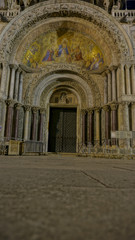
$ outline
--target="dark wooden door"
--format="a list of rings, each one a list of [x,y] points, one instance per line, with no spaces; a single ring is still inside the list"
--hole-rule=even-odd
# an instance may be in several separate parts
[[[76,108],[51,108],[50,110],[50,114],[49,133],[49,144],[48,151],[51,152],[63,152],[72,153],[76,152]]]

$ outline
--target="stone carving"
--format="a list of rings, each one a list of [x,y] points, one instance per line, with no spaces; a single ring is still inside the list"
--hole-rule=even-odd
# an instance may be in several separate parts
[[[113,103],[110,105],[111,111],[116,111],[118,106],[118,104],[117,103]]]
[[[53,17],[55,11],[55,17],[69,16],[73,17],[74,16],[85,19],[92,22],[96,25],[100,26],[100,28],[108,32],[113,42],[119,46],[119,51],[121,52],[121,56],[125,57],[129,57],[129,47],[125,39],[124,32],[119,26],[117,22],[117,25],[112,17],[105,14],[102,9],[97,9],[93,4],[93,6],[86,3],[79,2],[71,3],[63,3],[63,1],[59,1],[59,3],[53,3],[43,2],[26,10],[25,12],[20,14],[16,20],[10,23],[7,29],[3,33],[0,38],[1,47],[0,48],[0,55],[3,60],[6,58],[8,60],[13,48],[16,44],[16,42],[21,40],[27,33],[32,28],[39,22],[43,19],[45,19]],[[127,35],[126,37],[127,41],[128,39]],[[4,40],[6,36],[6,41]],[[8,43],[6,42],[8,38]]]
[[[86,96],[82,88],[75,82],[66,81],[65,83],[64,81],[64,86],[66,89],[66,85],[68,89],[70,86],[72,92],[72,89],[76,89],[75,90],[79,95],[81,99],[81,104],[84,109],[88,104],[86,98]],[[40,99],[40,103],[41,107],[45,107],[47,103],[47,99],[48,95],[52,89],[56,89],[57,86],[58,90],[60,86],[61,88],[61,83],[60,85],[56,85],[56,83],[53,83],[51,84],[47,87],[46,88],[43,92]]]
[[[99,89],[97,85],[92,79],[90,74],[89,74],[81,68],[75,68],[74,66],[66,64],[57,64],[59,65],[54,64],[56,65],[46,66],[48,67],[39,74],[33,74],[33,76],[28,76],[28,78],[24,79],[24,91],[22,91],[26,94],[23,96],[28,104],[32,103],[30,99],[32,95],[33,97],[34,95],[34,91],[35,89],[42,80],[46,77],[53,74],[54,72],[56,73],[60,71],[66,71],[66,73],[74,72],[74,74],[79,76],[91,87],[92,91],[94,94],[94,104],[99,105],[101,101],[101,97]]]
[[[24,105],[24,110],[26,111],[30,111],[31,110],[31,106],[28,105]]]
[[[110,110],[110,109],[109,105],[105,105],[104,107],[103,105],[103,109],[106,113],[106,111],[109,112]]]

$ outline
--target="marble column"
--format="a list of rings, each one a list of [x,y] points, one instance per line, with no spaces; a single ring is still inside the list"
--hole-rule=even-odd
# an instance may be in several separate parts
[[[129,112],[128,105],[129,107],[129,102],[124,102],[123,105],[123,113],[124,125],[124,129],[125,131],[129,131]]]
[[[11,75],[11,69],[8,65],[7,72],[8,70],[7,77],[7,83],[6,92],[6,96],[9,97],[10,81]]]
[[[105,112],[105,141],[107,145],[109,145],[110,133],[110,107],[107,105],[106,104],[103,108],[103,109]]]
[[[2,75],[2,63],[0,63],[0,89],[1,87]]]
[[[96,120],[96,146],[99,146],[100,144],[100,108],[95,108]]]
[[[40,109],[40,117],[39,130],[39,141],[42,142],[43,142],[43,138],[44,128],[44,123],[45,113],[45,109]]]
[[[131,106],[132,118],[132,131],[134,131],[135,133],[135,102],[132,102],[131,104],[132,108]],[[132,141],[132,147],[135,148],[135,138],[133,138]],[[135,137],[135,134],[132,135]]]
[[[135,133],[135,102],[132,102],[131,104],[132,108],[131,106],[132,116],[132,131],[134,131]],[[132,141],[132,147],[135,148],[135,138],[133,138]],[[135,137],[135,134],[132,135]]]
[[[30,140],[29,139],[29,135],[28,137],[29,129],[29,116],[31,108],[30,106],[26,105],[24,107],[25,111],[25,115],[24,128],[24,141]]]
[[[117,104],[114,103],[110,105],[111,109],[111,131],[116,132],[117,130]],[[116,139],[112,139],[111,143],[112,141],[112,145],[116,145]]]
[[[116,90],[117,92],[116,85],[116,67],[113,66],[111,70],[112,72],[112,101],[116,101]]]
[[[38,140],[36,139],[37,125],[37,116],[38,108],[37,107],[33,107],[32,109],[33,115],[32,129],[32,140],[34,141]]]
[[[4,139],[5,131],[6,116],[7,106],[5,100],[0,98],[0,139],[3,140]]]
[[[120,80],[120,71],[119,66],[116,71],[117,85],[117,97],[115,98],[119,99],[120,95],[120,87],[121,89]]]
[[[111,102],[112,100],[112,82],[111,73],[108,69],[107,73],[108,77],[108,102]]]
[[[124,64],[121,64],[121,89],[120,87],[121,94],[119,95],[125,95],[125,77]]]
[[[19,113],[21,105],[22,104],[15,104],[15,123],[14,132],[15,130],[14,135],[16,141],[18,138],[18,129],[19,117]]]
[[[6,127],[6,131],[5,135],[8,142],[10,140],[12,136],[12,132],[13,118],[14,106],[14,102],[12,100],[8,100],[6,101],[7,105],[7,112]]]
[[[17,68],[18,67],[14,65],[10,65],[11,69],[12,69],[11,72],[11,77],[10,84],[9,97],[11,99],[13,99],[14,94],[15,80],[15,73]]]
[[[17,69],[16,75],[15,88],[14,97],[15,101],[18,101],[18,95],[19,87],[20,73],[20,69]]]
[[[92,109],[88,109],[88,143],[89,145],[93,145],[93,133],[92,135],[93,129],[93,110]]]
[[[126,77],[126,91],[127,95],[130,95],[131,94],[131,90],[130,79],[130,66],[129,65],[125,65]]]
[[[104,82],[104,104],[107,104],[108,100],[108,77],[106,73],[104,76],[105,77]]]
[[[134,70],[135,66],[133,64],[131,67],[131,73],[132,87],[132,94],[135,94],[135,68]]]
[[[8,68],[8,64],[9,63],[5,62],[3,64],[2,62],[1,69],[1,76],[0,91],[0,98],[2,98],[6,96],[6,92],[8,85],[7,87],[7,82]]]
[[[129,131],[129,111],[128,107],[129,103],[127,102],[123,102],[119,104],[119,112],[118,110],[119,117],[118,115],[119,121],[119,131],[123,131],[123,135],[125,131]],[[119,144],[121,148],[129,148],[129,138],[128,140],[125,136],[125,139],[121,139],[119,140]]]
[[[21,102],[22,100],[23,84],[23,73],[21,73],[20,76],[19,88],[19,92],[18,101]]]
[[[85,145],[86,133],[85,135],[86,129],[85,131],[86,126],[85,122],[86,124],[85,120],[86,114],[86,110],[84,109],[81,110],[82,122],[82,144]]]

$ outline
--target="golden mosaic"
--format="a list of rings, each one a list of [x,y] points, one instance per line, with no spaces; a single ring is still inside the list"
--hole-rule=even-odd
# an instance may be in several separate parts
[[[78,64],[83,67],[84,67],[88,70],[96,70],[101,68],[104,64],[104,60],[103,55],[100,49],[96,46],[94,42],[82,34],[70,31],[66,31],[65,33],[61,33],[61,34],[56,31],[49,33],[45,33],[43,34],[39,37],[31,44],[23,57],[23,64],[24,64],[29,67],[34,68],[44,68],[46,65],[54,63],[65,63]]]

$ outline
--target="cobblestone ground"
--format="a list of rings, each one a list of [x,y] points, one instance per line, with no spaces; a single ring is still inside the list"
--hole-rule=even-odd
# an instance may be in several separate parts
[[[73,156],[52,155],[41,157],[5,157],[0,156],[0,240],[135,240],[135,160],[121,160],[99,159],[93,159]]]

